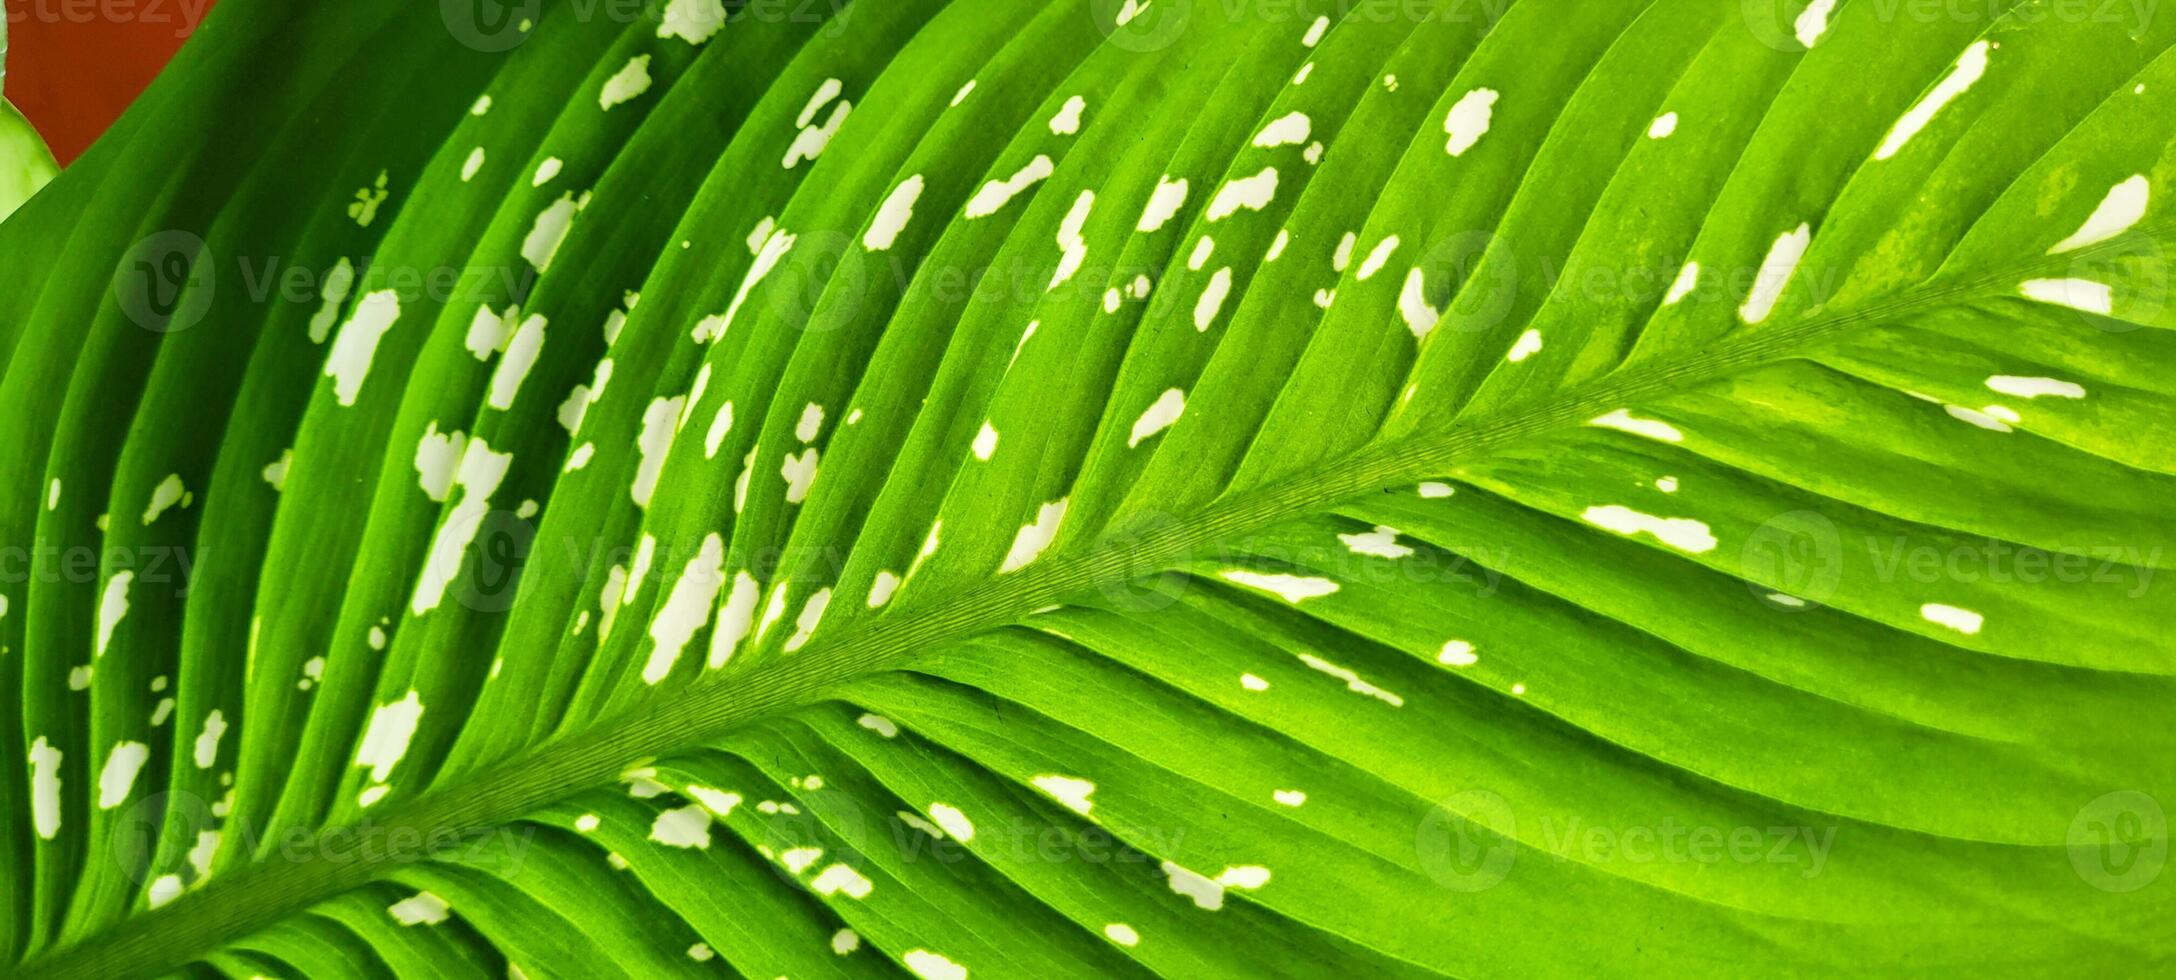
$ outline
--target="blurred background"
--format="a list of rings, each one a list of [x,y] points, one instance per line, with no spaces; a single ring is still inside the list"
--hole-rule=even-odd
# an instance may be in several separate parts
[[[213,6],[215,0],[4,0],[7,16],[7,49],[4,95],[35,128],[63,168],[81,154],[143,90]]]

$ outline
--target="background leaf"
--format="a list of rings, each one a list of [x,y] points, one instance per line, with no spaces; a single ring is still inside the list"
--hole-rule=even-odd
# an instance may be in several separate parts
[[[0,219],[4,219],[32,194],[51,180],[56,171],[52,157],[36,132],[9,103],[0,98]],[[6,27],[0,23],[0,80],[4,80],[7,48]]]

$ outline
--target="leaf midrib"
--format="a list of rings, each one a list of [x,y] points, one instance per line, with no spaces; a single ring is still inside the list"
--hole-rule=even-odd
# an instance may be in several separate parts
[[[705,741],[752,720],[819,701],[858,677],[902,667],[917,650],[1007,623],[1083,590],[1159,572],[1236,534],[1451,471],[1452,466],[1535,436],[1578,426],[1602,414],[1778,362],[1806,356],[1849,326],[1890,320],[1966,300],[2006,294],[2017,281],[2153,237],[2144,230],[2063,256],[2037,258],[2012,271],[1948,283],[1932,281],[1912,291],[1837,314],[1816,309],[1792,324],[1754,330],[1674,359],[1630,367],[1519,406],[1456,421],[1440,431],[1366,446],[1283,480],[1219,499],[1189,517],[1134,536],[1107,534],[1079,553],[1056,553],[1020,571],[920,606],[909,604],[816,641],[802,652],[699,679],[678,693],[649,699],[610,721],[553,739],[463,777],[459,791],[432,790],[369,821],[367,832],[382,839],[413,831],[417,840],[468,839],[469,833],[513,821],[557,800],[617,780],[631,763]],[[156,974],[323,900],[382,877],[387,856],[328,861],[327,848],[303,846],[309,857],[277,864],[260,859],[156,910],[143,913],[9,970],[9,976],[106,978]],[[318,831],[310,844],[365,828],[344,825]]]

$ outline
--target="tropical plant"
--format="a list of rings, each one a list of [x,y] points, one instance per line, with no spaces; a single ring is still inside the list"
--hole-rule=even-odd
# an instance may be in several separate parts
[[[4,218],[51,179],[56,171],[54,160],[37,133],[11,104],[0,97],[0,220]],[[5,79],[4,68],[7,42],[5,22],[0,20],[0,81]]]
[[[2176,487],[2176,317],[2169,304],[2176,22],[2126,7],[1751,0],[1471,3],[897,0],[837,4],[227,0],[117,129],[0,227],[0,529],[0,680],[22,711],[1,728],[1,958],[27,976],[1228,975],[2163,973],[2176,953],[2163,800],[2176,799],[2176,602],[2165,579]]]
[[[12,105],[0,99],[0,218],[4,218],[29,197],[51,180],[56,171],[53,160],[36,132]]]

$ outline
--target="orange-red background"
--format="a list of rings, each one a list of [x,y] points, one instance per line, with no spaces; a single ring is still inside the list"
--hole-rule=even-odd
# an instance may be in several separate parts
[[[192,18],[209,10],[213,0],[5,0],[8,22],[5,94],[39,131],[63,166],[75,158],[128,106],[161,69],[195,25]]]

